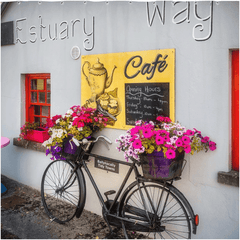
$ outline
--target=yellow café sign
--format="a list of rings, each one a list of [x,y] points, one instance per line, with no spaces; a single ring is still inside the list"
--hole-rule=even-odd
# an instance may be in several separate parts
[[[175,49],[164,49],[160,50],[155,50],[132,52],[91,55],[82,56],[81,65],[81,105],[94,108],[99,104],[102,110],[106,111],[117,119],[113,128],[122,129],[128,129],[134,125],[136,121],[140,119],[145,120],[155,120],[157,116],[162,115],[169,116],[174,122],[175,118]]]

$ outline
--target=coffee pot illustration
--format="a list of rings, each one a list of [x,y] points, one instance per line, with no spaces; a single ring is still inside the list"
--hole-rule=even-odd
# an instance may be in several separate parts
[[[91,66],[91,64],[87,61],[85,61],[82,67],[82,71],[90,87],[92,94],[91,98],[89,99],[91,103],[92,102],[96,102],[97,98],[99,98],[104,92],[111,84],[113,80],[113,76],[116,66],[113,67],[111,75],[109,77],[107,71],[103,64],[99,62],[99,59],[97,59],[97,62]],[[84,68],[87,63],[88,67],[88,74],[86,74]]]

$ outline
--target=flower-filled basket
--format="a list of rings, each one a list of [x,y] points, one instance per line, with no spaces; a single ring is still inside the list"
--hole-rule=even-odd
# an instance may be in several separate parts
[[[140,120],[136,122],[135,127],[129,129],[125,135],[121,135],[116,141],[119,145],[117,149],[124,152],[124,157],[127,161],[131,160],[140,161],[143,171],[143,176],[148,179],[168,180],[175,179],[180,177],[183,169],[184,155],[189,153],[193,154],[202,150],[208,151],[209,148],[212,151],[216,149],[216,143],[210,140],[208,136],[203,137],[202,133],[194,128],[193,130],[187,129],[179,124],[178,122],[174,123],[169,117],[158,116],[155,122],[151,121],[147,122]]]
[[[178,153],[177,151],[176,157],[173,159],[169,159],[165,157],[163,151],[158,152],[154,151],[153,153],[149,154],[143,154],[140,156],[140,160],[142,168],[144,178],[148,179],[163,180],[168,180],[180,178],[183,168],[184,156],[184,152]]]
[[[94,133],[103,129],[109,124],[113,124],[112,120],[107,117],[105,117],[95,109],[91,108],[87,108],[79,106],[73,106],[63,115],[57,115],[51,118],[47,119],[47,124],[46,124],[49,129],[50,138],[42,144],[47,148],[46,155],[50,154],[52,155],[51,160],[66,159],[75,159],[75,156],[80,153],[77,151],[82,151],[82,148],[76,146],[72,140],[73,136],[76,140],[81,141],[86,138],[91,140]],[[89,148],[88,153],[93,149],[93,143]],[[83,157],[88,158],[88,156],[86,155]]]

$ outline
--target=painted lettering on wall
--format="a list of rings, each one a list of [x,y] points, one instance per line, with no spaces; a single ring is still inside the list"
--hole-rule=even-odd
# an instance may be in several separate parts
[[[148,76],[145,78],[148,80],[152,79],[156,70],[158,70],[159,73],[163,72],[167,67],[168,65],[166,61],[168,55],[162,56],[162,54],[158,54],[153,62],[149,63],[146,63],[142,64],[142,57],[139,55],[131,57],[127,62],[125,67],[124,72],[126,78],[131,79],[137,77],[140,72],[143,75],[147,74]],[[128,72],[129,67],[130,68],[135,69],[137,70],[131,76]]]
[[[194,40],[199,41],[205,41],[209,39],[212,35],[213,31],[213,1],[209,1],[209,12],[203,17],[199,15],[199,9],[202,4],[206,4],[206,2],[202,3],[201,1],[190,2],[190,1],[176,1],[172,3],[173,7],[177,6],[181,8],[173,16],[171,21],[175,24],[181,24],[185,22],[190,23],[190,18],[192,14],[194,16],[194,20],[198,20],[200,22],[193,26],[192,31],[192,36]],[[147,22],[149,27],[151,27],[155,19],[156,14],[157,15],[162,25],[165,25],[166,13],[166,1],[162,1],[161,3],[153,3],[152,2],[153,6],[150,11],[151,4],[147,2],[146,8],[147,12]],[[193,6],[191,9],[191,4]],[[218,2],[215,3],[218,4]],[[192,13],[191,11],[192,8]]]
[[[27,35],[25,34],[27,30],[27,18],[16,19],[16,43],[26,44],[27,43],[34,43],[38,41],[44,42],[48,40],[54,41],[59,40],[63,40],[75,37],[76,30],[79,30],[82,23],[82,31],[84,38],[83,42],[83,46],[86,51],[91,51],[94,47],[95,44],[94,39],[94,34],[95,20],[94,15],[90,21],[91,28],[87,27],[86,19],[81,20],[79,19],[71,20],[70,22],[66,21],[63,21],[59,23],[47,24],[44,20],[42,16],[39,16],[39,20],[37,25],[33,25],[30,27]]]

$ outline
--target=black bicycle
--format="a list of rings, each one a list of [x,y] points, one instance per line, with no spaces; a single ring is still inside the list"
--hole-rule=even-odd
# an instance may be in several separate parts
[[[75,216],[79,218],[84,208],[86,197],[86,184],[82,169],[85,170],[96,192],[102,206],[102,213],[111,233],[112,231],[111,226],[122,227],[126,238],[128,239],[127,230],[136,231],[143,234],[148,238],[182,238],[187,239],[191,238],[191,233],[196,234],[198,222],[198,215],[195,215],[193,210],[188,201],[180,191],[172,185],[174,179],[168,181],[164,181],[144,178],[139,172],[138,167],[142,164],[134,159],[131,163],[109,158],[90,153],[97,140],[102,140],[106,143],[111,144],[110,140],[103,136],[101,136],[94,140],[90,140],[77,143],[79,145],[77,154],[73,156],[68,156],[66,160],[56,160],[50,163],[43,174],[41,186],[41,195],[44,208],[51,220],[60,223],[64,223],[69,221]],[[106,199],[105,201],[96,183],[86,164],[89,160],[89,156],[99,159],[103,159],[129,166],[129,169],[117,193],[113,190],[104,193]],[[134,171],[135,177],[135,181],[125,188],[128,178]],[[115,194],[114,200],[109,200],[109,195]]]

